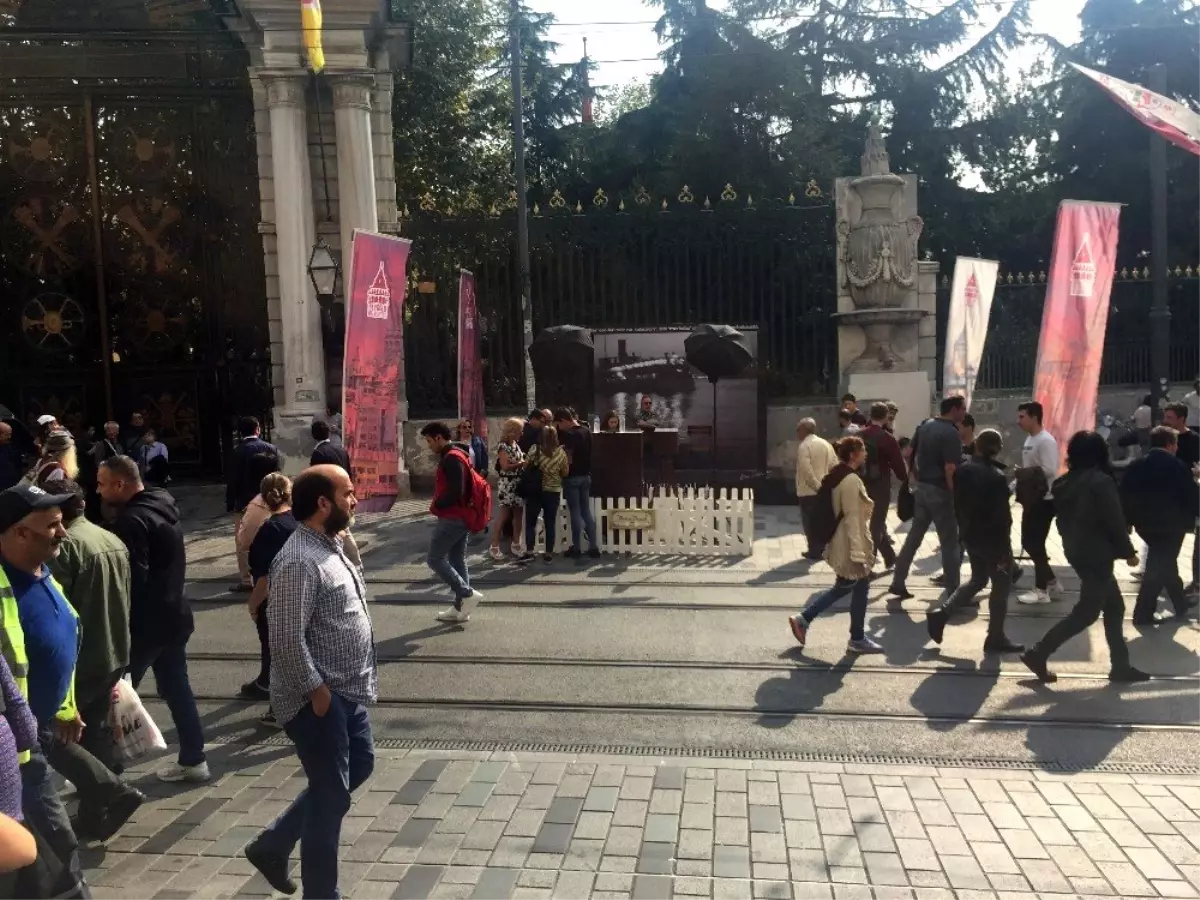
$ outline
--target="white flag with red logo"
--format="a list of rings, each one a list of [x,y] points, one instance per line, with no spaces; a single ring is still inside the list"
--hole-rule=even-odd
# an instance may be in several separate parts
[[[969,408],[987,334],[990,311],[998,275],[999,262],[959,256],[955,264],[946,337],[943,378],[943,396],[963,396]]]
[[[1076,64],[1070,63],[1074,68],[1102,86],[1117,102],[1138,119],[1169,141],[1195,154],[1200,156],[1200,115],[1185,105],[1140,86]]]

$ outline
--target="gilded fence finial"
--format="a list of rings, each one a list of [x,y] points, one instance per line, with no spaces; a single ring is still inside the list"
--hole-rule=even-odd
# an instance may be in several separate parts
[[[552,193],[548,201],[551,208],[558,209],[564,208],[566,206],[566,202],[561,192],[558,188],[555,188]]]
[[[595,207],[603,209],[608,205],[609,200],[606,194],[602,188],[598,188],[595,193],[592,202]]]
[[[727,202],[732,202],[736,200],[738,196],[731,183],[727,183],[719,196],[721,200]]]
[[[694,202],[694,197],[687,184],[685,184],[682,188],[677,198],[680,203],[689,204]]]
[[[419,204],[421,211],[431,212],[436,210],[436,203],[431,193],[427,191],[421,198]]]
[[[810,179],[806,185],[805,190],[805,196],[810,199],[815,199],[823,197],[823,192],[818,182],[814,179]]]
[[[651,198],[644,185],[639,185],[635,193],[634,198],[635,203],[641,206],[647,205],[651,202]]]

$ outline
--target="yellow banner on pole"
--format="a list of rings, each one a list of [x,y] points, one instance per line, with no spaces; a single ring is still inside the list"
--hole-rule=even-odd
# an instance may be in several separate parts
[[[325,66],[325,62],[322,44],[322,13],[319,0],[301,0],[303,37],[303,41],[310,66],[313,72],[320,73]]]

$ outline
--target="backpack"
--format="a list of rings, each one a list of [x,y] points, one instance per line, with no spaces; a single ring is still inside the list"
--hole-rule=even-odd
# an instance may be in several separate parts
[[[465,473],[465,480],[463,494],[463,521],[470,533],[476,534],[485,531],[488,527],[492,514],[492,491],[489,482],[470,465],[470,460],[465,452],[456,449],[449,452],[457,453],[462,460]]]
[[[832,493],[851,470],[843,466],[838,466],[825,476],[817,493],[810,514],[810,522],[811,530],[805,534],[811,546],[824,547],[831,542],[843,518],[842,514],[835,515],[833,506]]]
[[[878,442],[873,435],[864,435],[860,432],[859,436],[864,442],[866,453],[866,457],[860,473],[862,479],[865,483],[870,484],[881,479],[885,473],[880,462]]]

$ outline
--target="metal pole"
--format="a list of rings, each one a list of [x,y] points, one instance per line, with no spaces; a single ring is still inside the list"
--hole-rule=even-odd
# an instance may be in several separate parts
[[[1153,300],[1150,314],[1152,341],[1151,347],[1152,407],[1153,422],[1158,423],[1161,419],[1161,405],[1170,383],[1170,313],[1168,297],[1167,202],[1166,140],[1155,132],[1150,134],[1151,215],[1151,261],[1153,276]],[[1165,65],[1160,62],[1152,67],[1151,90],[1165,95],[1167,91],[1167,73]]]
[[[527,403],[527,409],[537,407],[536,386],[529,350],[533,338],[527,192],[523,122],[523,98],[520,26],[520,0],[510,0],[510,36],[511,78],[513,99],[512,122],[516,189],[519,285],[522,322],[523,363]]]

